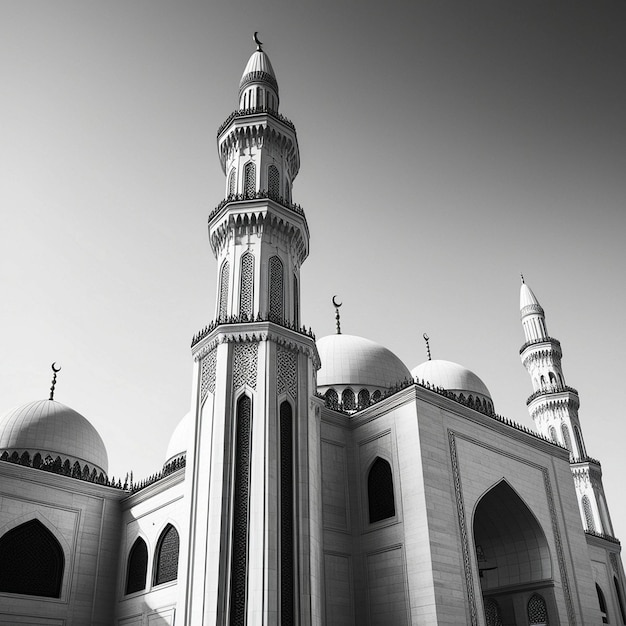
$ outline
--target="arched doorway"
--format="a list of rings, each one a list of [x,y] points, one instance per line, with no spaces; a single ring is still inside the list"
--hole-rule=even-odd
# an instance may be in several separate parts
[[[527,606],[530,599],[538,590],[547,601],[547,607],[554,606],[552,571],[552,563],[548,543],[542,528],[530,509],[506,481],[502,480],[482,496],[474,510],[473,529],[475,549],[485,610],[490,612],[486,617],[494,624],[493,607],[495,601],[499,608],[501,623],[505,626],[522,626],[528,624]],[[555,615],[551,623],[559,623]]]

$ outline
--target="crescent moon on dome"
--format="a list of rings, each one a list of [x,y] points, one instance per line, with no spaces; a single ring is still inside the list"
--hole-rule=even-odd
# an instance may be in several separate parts
[[[254,42],[260,47],[262,45],[263,45],[258,38],[258,31],[255,31],[253,37]]]
[[[57,372],[61,371],[62,368],[59,366],[58,368],[54,366],[56,366],[56,362],[53,362],[51,366],[53,372]]]
[[[333,305],[337,308],[341,307],[343,303],[337,303],[336,298],[338,296],[334,295],[332,299],[332,301]]]

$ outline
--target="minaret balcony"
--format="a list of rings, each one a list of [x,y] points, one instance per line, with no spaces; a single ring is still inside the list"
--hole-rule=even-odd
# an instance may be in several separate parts
[[[242,117],[250,117],[264,115],[269,115],[289,128],[295,133],[296,132],[295,125],[286,117],[274,110],[267,107],[256,107],[254,108],[234,110],[218,129],[217,136],[219,137],[224,130],[232,123],[234,119]]]
[[[557,347],[558,351],[560,352],[561,345],[558,339],[550,337],[545,337],[545,338],[533,340],[527,342],[521,347],[519,351],[520,355],[529,347],[541,344],[550,344]]]
[[[571,394],[575,395],[578,401],[578,392],[575,388],[565,385],[553,384],[549,384],[530,395],[526,402],[527,406],[531,404],[536,399],[543,396],[556,396],[560,394]]]
[[[217,205],[209,215],[208,222],[211,223],[224,209],[229,204],[241,202],[248,202],[252,200],[268,199],[296,214],[302,218],[306,227],[307,235],[308,233],[308,228],[304,211],[300,205],[291,202],[283,197],[265,190],[261,190],[253,194],[230,194]]]

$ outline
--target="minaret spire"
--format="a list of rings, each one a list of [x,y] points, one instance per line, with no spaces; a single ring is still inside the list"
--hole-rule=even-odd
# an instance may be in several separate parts
[[[548,335],[544,311],[536,297],[522,276],[520,295],[520,314],[526,342],[520,350],[521,359],[531,378],[533,392],[527,401],[528,410],[535,423],[538,432],[569,450],[571,467],[577,490],[582,520],[587,532],[612,536],[613,532],[602,485],[600,462],[587,456],[578,411],[580,402],[577,390],[567,386],[561,364],[562,352],[560,341]]]

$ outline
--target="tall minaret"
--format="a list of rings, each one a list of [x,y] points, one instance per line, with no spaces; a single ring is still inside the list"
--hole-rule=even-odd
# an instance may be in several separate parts
[[[313,336],[300,327],[300,267],[309,252],[309,231],[303,210],[291,202],[292,183],[299,170],[299,151],[294,125],[278,113],[278,86],[274,70],[255,33],[256,49],[245,68],[239,87],[239,107],[220,127],[217,140],[219,156],[226,179],[225,198],[209,216],[209,240],[217,262],[218,282],[214,322],[193,339],[192,352],[195,361],[192,402],[196,425],[187,456],[185,504],[189,523],[188,537],[184,537],[179,579],[181,589],[176,616],[186,626],[307,625],[320,624],[320,460],[319,421],[320,401],[314,398],[315,375],[320,363]]]
[[[601,535],[613,536],[613,531],[602,483],[601,463],[587,455],[578,414],[579,398],[577,390],[566,385],[561,363],[562,352],[560,342],[548,334],[544,311],[534,294],[522,277],[520,296],[521,319],[526,342],[520,350],[521,359],[529,374],[533,385],[533,393],[527,400],[528,409],[539,433],[566,447],[570,452],[570,463],[575,482],[583,524],[586,530]]]

